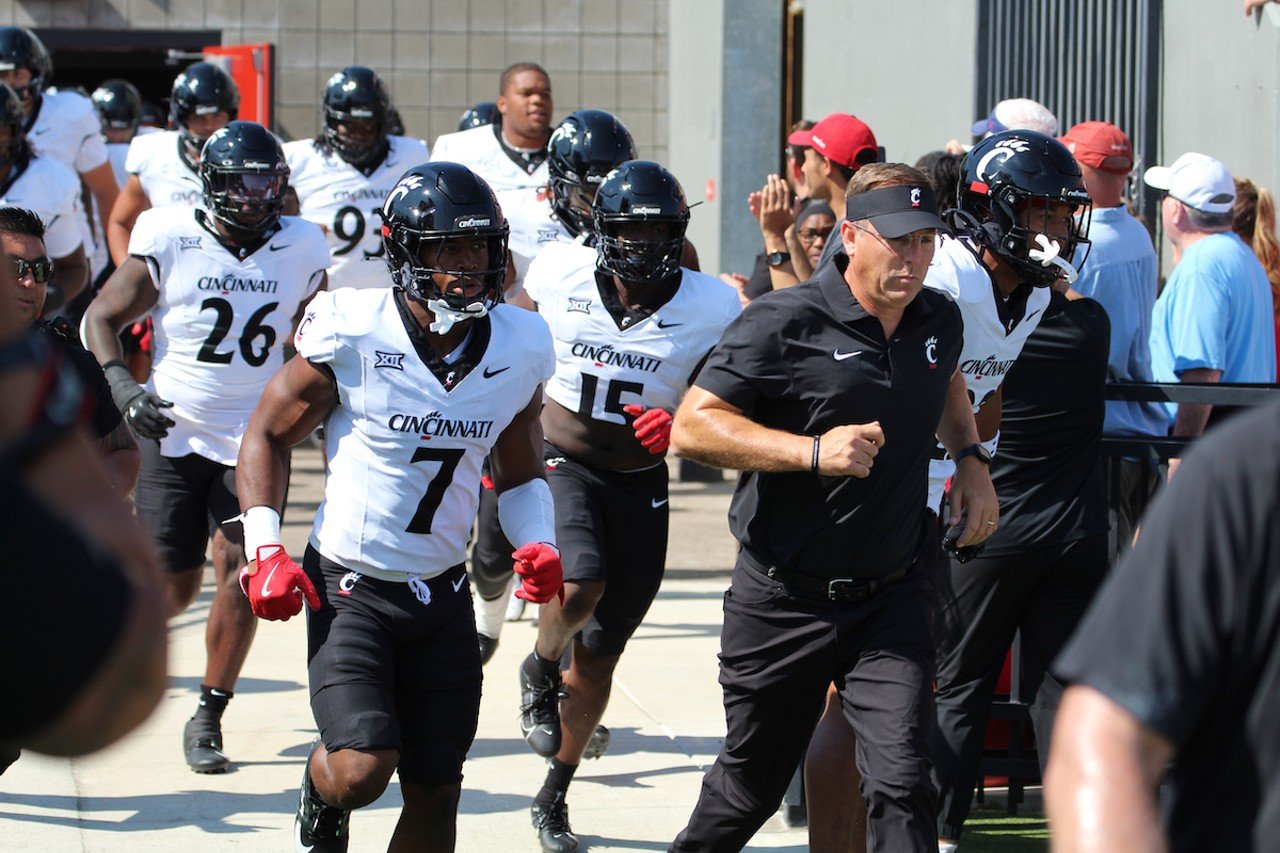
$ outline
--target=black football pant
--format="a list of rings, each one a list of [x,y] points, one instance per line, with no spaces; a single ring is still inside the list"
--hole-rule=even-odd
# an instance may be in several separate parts
[[[506,594],[513,572],[513,560],[511,556],[515,549],[501,529],[498,512],[498,498],[495,490],[481,487],[475,536],[472,546],[470,566],[472,582],[479,596],[488,602]]]
[[[1021,630],[1023,695],[1031,697],[1030,711],[1042,773],[1047,760],[1052,726],[1064,686],[1046,671],[1075,629],[1108,569],[1108,536],[1104,532],[1061,545],[1039,548],[1015,555],[980,557],[963,564],[950,559],[943,562],[937,581],[938,608],[934,625],[937,647],[936,725],[933,731],[934,778],[939,792],[938,837],[957,839],[970,810],[979,769],[992,699],[1003,664],[1016,631]]]
[[[740,851],[777,808],[805,751],[832,681],[840,691],[845,713],[858,738],[858,762],[868,812],[868,850],[936,852],[935,818],[936,798],[926,758],[933,719],[932,690],[934,651],[931,636],[927,569],[917,564],[904,579],[859,604],[795,598],[784,586],[749,566],[740,554],[724,604],[720,682],[723,688],[728,731],[719,757],[704,778],[699,799],[688,824],[669,849],[673,851]]]

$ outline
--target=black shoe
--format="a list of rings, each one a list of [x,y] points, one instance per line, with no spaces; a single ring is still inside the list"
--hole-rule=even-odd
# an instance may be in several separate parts
[[[522,695],[520,726],[525,739],[534,752],[543,757],[550,758],[558,752],[561,744],[561,732],[559,708],[559,701],[563,696],[560,672],[556,669],[553,676],[529,673],[526,660],[520,667],[520,683]]]
[[[603,725],[597,725],[582,755],[582,759],[597,759],[606,754],[611,741],[611,735],[609,730]]]
[[[482,665],[487,664],[492,658],[496,651],[499,642],[497,638],[491,638],[481,633],[477,634],[478,639]]]
[[[580,842],[571,829],[568,817],[567,804],[561,800],[550,804],[534,803],[531,807],[531,818],[533,826],[537,830],[540,844],[544,853],[568,853],[579,848]]]
[[[21,754],[21,749],[14,749],[11,753],[4,750],[0,750],[0,776],[18,760]]]
[[[194,772],[208,774],[225,772],[229,767],[230,761],[223,751],[222,736],[219,722],[193,716],[184,727],[183,743],[186,762]]]
[[[297,853],[347,853],[349,840],[349,823],[350,811],[332,806],[323,801],[315,790],[309,771],[311,752],[307,758],[301,786],[299,804],[295,820],[295,840]]]

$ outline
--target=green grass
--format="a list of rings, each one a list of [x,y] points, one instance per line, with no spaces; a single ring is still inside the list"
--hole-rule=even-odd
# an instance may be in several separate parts
[[[1048,850],[1049,832],[1047,822],[1043,815],[1022,810],[1019,815],[1013,817],[1007,816],[1002,806],[976,806],[965,823],[961,846],[963,853],[1042,853]]]

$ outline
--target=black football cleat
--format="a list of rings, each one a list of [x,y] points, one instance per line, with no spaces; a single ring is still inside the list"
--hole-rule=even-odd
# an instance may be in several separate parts
[[[299,804],[295,820],[295,845],[297,853],[347,853],[349,841],[349,825],[350,811],[329,805],[316,792],[309,771],[311,752],[306,761],[300,791]]]
[[[482,666],[486,664],[493,658],[499,643],[499,639],[489,637],[481,632],[477,634],[479,646]]]
[[[569,823],[567,805],[563,800],[548,804],[535,802],[531,807],[531,821],[538,834],[539,842],[544,853],[569,853],[578,849],[581,841],[573,833]]]
[[[223,751],[222,734],[219,722],[193,716],[184,726],[183,743],[186,763],[195,773],[210,774],[226,772],[230,765],[230,761]]]
[[[546,758],[552,757],[560,750],[561,740],[559,701],[563,696],[560,673],[557,669],[552,676],[529,672],[527,659],[520,669],[520,681],[522,701],[520,716],[520,726],[525,739],[535,753]]]

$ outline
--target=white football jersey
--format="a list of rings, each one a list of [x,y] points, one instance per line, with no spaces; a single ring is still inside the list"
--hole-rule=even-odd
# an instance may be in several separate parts
[[[137,175],[151,205],[155,207],[178,205],[189,207],[203,207],[202,186],[196,170],[187,164],[180,154],[181,139],[178,130],[136,135],[130,143],[126,159],[126,172]]]
[[[1038,324],[1050,300],[1050,288],[1034,287],[1027,300],[1023,316],[1011,331],[1006,332],[995,303],[995,291],[989,274],[972,252],[957,239],[940,235],[933,260],[926,275],[924,286],[949,295],[960,309],[964,324],[964,340],[958,367],[964,378],[975,414],[998,388],[1021,352],[1026,340]],[[930,461],[928,506],[936,511],[940,505],[946,481],[954,473],[955,465],[950,456]],[[998,442],[998,435],[983,444],[994,454]]]
[[[458,132],[441,135],[433,145],[431,160],[456,162],[466,166],[485,180],[496,193],[516,189],[531,189],[536,191],[549,182],[549,175],[545,160],[531,173],[513,161],[504,150],[497,138],[494,126],[486,125]]]
[[[118,188],[123,188],[129,174],[126,167],[126,160],[130,145],[129,141],[124,143],[107,143],[107,149],[108,157]]]
[[[78,176],[67,167],[54,159],[38,156],[31,159],[25,169],[7,188],[0,189],[0,204],[28,209],[37,214],[46,227],[44,242],[47,254],[54,259],[67,256],[83,243],[83,234],[80,224],[82,219],[81,186]]]
[[[247,421],[268,380],[283,363],[283,348],[301,304],[315,292],[330,261],[325,238],[317,227],[297,217],[282,217],[280,229],[264,244],[242,260],[226,248],[196,218],[205,214],[183,206],[151,208],[140,215],[130,237],[129,254],[146,260],[160,297],[152,313],[154,321],[155,361],[148,389],[174,404],[169,412],[176,425],[160,443],[162,455],[176,458],[192,453],[222,464],[234,465]]]
[[[556,350],[556,372],[546,390],[547,396],[569,410],[612,424],[627,423],[621,407],[630,404],[674,410],[686,391],[694,371],[719,340],[725,328],[742,310],[736,291],[715,278],[684,268],[679,286],[672,298],[652,314],[625,328],[620,328],[604,305],[596,278],[596,250],[577,243],[553,243],[542,249],[530,269],[524,285],[551,330]]]
[[[447,388],[420,357],[402,319],[393,288],[361,290],[347,288],[318,294],[308,307],[295,338],[298,353],[312,362],[327,365],[336,379],[339,400],[325,427],[328,465],[324,499],[317,512],[309,541],[321,554],[349,569],[385,579],[436,576],[463,561],[478,505],[482,462],[512,419],[530,403],[539,386],[553,373],[554,354],[546,325],[531,312],[500,304],[474,325],[469,347],[482,350],[467,373]]]
[[[552,214],[548,189],[544,187],[501,190],[496,195],[510,229],[509,244],[516,273],[516,286],[522,284],[532,261],[542,248],[551,242],[572,242],[574,238]]]
[[[428,161],[428,149],[421,140],[391,135],[387,158],[368,177],[336,155],[321,154],[310,139],[285,143],[284,149],[291,172],[289,182],[298,195],[302,217],[322,227],[326,232],[334,263],[329,272],[329,287],[390,287],[391,281],[385,260],[381,232],[382,217],[376,215],[387,195],[407,170]]]

